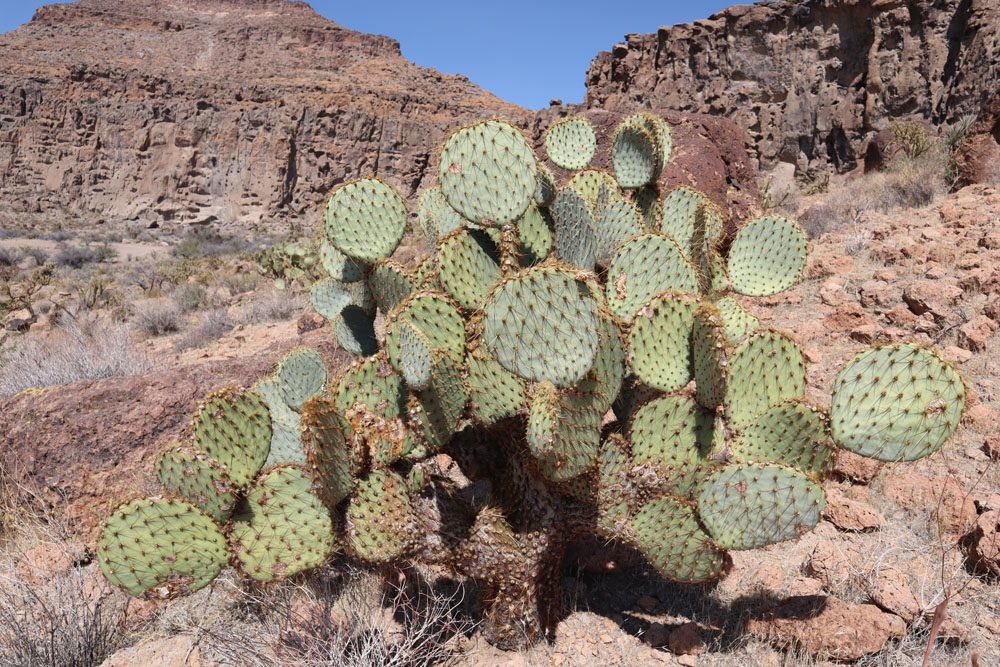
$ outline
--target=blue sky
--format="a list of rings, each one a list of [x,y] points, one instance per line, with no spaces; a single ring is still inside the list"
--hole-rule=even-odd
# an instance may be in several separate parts
[[[657,27],[706,17],[733,2],[712,1],[694,2],[681,0],[551,1],[506,0],[501,3],[478,0],[423,2],[419,0],[393,0],[349,2],[334,0],[312,0],[312,6],[331,20],[357,30],[389,35],[399,40],[405,56],[416,63],[450,73],[463,73],[476,83],[506,100],[531,108],[546,107],[551,97],[574,103],[583,100],[585,72],[593,55],[621,41],[626,33],[655,31]],[[48,3],[36,0],[0,0],[0,32],[5,32],[29,20],[36,7]],[[144,0],[121,0],[125,2],[140,2]]]

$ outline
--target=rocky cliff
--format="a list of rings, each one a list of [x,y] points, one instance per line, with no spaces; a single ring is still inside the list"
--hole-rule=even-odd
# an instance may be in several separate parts
[[[258,221],[280,216],[297,217],[316,210],[332,187],[345,180],[377,173],[410,194],[416,189],[431,155],[448,129],[461,121],[494,114],[526,120],[530,114],[480,89],[465,78],[418,67],[403,58],[396,40],[351,31],[323,18],[304,3],[281,0],[82,0],[40,9],[29,23],[0,37],[0,197],[7,211],[44,212],[86,220],[111,219],[202,222]]]
[[[732,7],[697,23],[661,27],[656,33],[627,35],[626,42],[596,56],[587,75],[587,106],[614,110],[640,106],[725,115],[749,131],[760,164],[766,168],[780,161],[806,166],[831,165],[842,172],[856,167],[874,133],[896,118],[924,119],[936,124],[951,122],[964,114],[978,114],[1000,82],[1000,4],[995,0],[783,0]]]

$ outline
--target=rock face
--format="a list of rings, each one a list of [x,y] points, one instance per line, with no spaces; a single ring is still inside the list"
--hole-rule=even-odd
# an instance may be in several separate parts
[[[480,89],[465,78],[418,67],[402,57],[395,39],[351,31],[323,18],[304,3],[281,0],[84,0],[40,8],[30,23],[0,37],[0,195],[7,210],[61,214],[79,218],[166,221],[257,221],[315,211],[333,186],[343,181],[377,173],[410,195],[417,189],[431,154],[450,128],[461,122],[496,113],[525,123],[530,114]]]
[[[661,28],[654,34],[628,34],[626,42],[596,56],[588,72],[586,105],[614,110],[639,105],[722,115],[731,118],[750,133],[762,168],[786,161],[801,168],[828,164],[842,171],[853,169],[862,159],[870,139],[893,118],[925,119],[937,124],[950,122],[965,114],[981,114],[1000,79],[1000,60],[996,56],[1000,34],[1000,7],[995,0],[803,0],[737,5],[696,23]]]

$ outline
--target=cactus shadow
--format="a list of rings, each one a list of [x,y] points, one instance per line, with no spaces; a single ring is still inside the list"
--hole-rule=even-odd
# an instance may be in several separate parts
[[[612,620],[624,631],[654,648],[664,647],[669,632],[685,623],[694,622],[701,626],[703,637],[712,650],[736,649],[746,642],[748,621],[774,617],[805,620],[819,615],[827,604],[823,595],[789,596],[762,589],[730,598],[719,591],[719,584],[681,584],[666,580],[644,561],[640,555],[628,546],[604,543],[588,538],[575,545],[567,561],[563,582],[566,593],[565,608],[567,614],[577,611],[588,611]]]

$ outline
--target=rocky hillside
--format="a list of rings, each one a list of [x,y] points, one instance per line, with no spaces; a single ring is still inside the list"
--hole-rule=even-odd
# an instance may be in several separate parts
[[[460,76],[448,76],[405,60],[395,39],[351,31],[323,18],[304,3],[281,0],[83,0],[41,8],[29,23],[0,37],[0,193],[8,212],[44,212],[86,220],[119,219],[154,221],[255,221],[313,211],[336,183],[377,172],[410,194],[416,189],[431,153],[451,125],[494,113],[524,120],[526,112],[491,95]]]
[[[662,27],[654,34],[628,34],[626,42],[596,56],[587,75],[587,106],[614,110],[643,106],[725,115],[749,131],[759,160],[765,169],[780,161],[805,166],[831,165],[844,172],[858,165],[874,133],[892,119],[911,118],[946,124],[963,115],[979,113],[1000,81],[1000,5],[994,0],[781,0],[732,7],[697,23]]]

